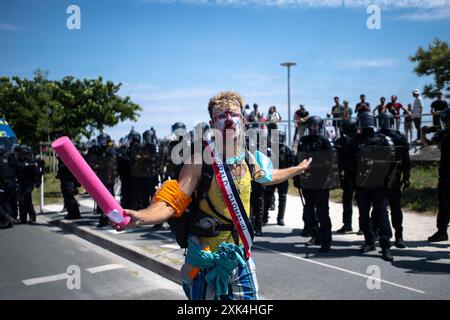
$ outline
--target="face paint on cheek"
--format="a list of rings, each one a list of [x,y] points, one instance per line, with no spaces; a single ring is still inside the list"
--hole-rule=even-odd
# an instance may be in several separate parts
[[[213,123],[213,127],[218,130],[222,132],[224,131],[225,127],[225,120],[217,120]]]

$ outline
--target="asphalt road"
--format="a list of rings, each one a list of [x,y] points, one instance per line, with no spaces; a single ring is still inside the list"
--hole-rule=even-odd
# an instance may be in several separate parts
[[[450,299],[450,265],[448,261],[449,256],[447,245],[442,249],[446,251],[432,252],[426,252],[415,248],[413,243],[409,242],[409,249],[393,249],[396,259],[392,264],[381,260],[379,251],[364,255],[357,252],[362,240],[342,241],[338,239],[348,236],[335,236],[332,251],[326,254],[318,253],[319,246],[306,247],[304,243],[307,239],[299,236],[300,229],[283,228],[276,226],[267,226],[264,237],[257,238],[254,244],[252,253],[256,263],[260,296],[265,299],[361,299],[375,300],[418,299]]]
[[[42,225],[18,225],[11,229],[0,230],[0,299],[106,299],[158,299],[162,300],[177,299],[186,299],[180,286],[154,273],[73,235],[64,233],[58,228]]]
[[[404,225],[407,249],[393,249],[395,260],[391,263],[383,261],[379,251],[363,255],[358,251],[364,237],[354,234],[339,235],[333,233],[332,250],[326,254],[318,253],[319,246],[306,247],[305,242],[309,239],[300,236],[301,219],[300,221],[301,205],[300,200],[289,197],[287,212],[285,219],[286,227],[275,226],[276,212],[271,210],[269,224],[263,228],[263,236],[255,238],[252,254],[255,261],[261,299],[357,299],[378,300],[417,299],[450,300],[450,257],[449,242],[431,244],[423,240],[435,230],[435,217],[405,213]],[[53,227],[20,225],[8,230],[0,230],[0,292],[0,299],[186,299],[180,286],[107,251]],[[140,247],[145,246],[165,247],[176,244],[170,230],[147,227],[118,233],[107,229],[103,230],[119,241],[125,241]],[[81,271],[80,290],[68,290],[66,278],[54,280],[67,271],[68,265],[78,265]],[[341,226],[341,204],[330,203],[334,231]],[[357,216],[352,227],[357,231]],[[183,259],[181,249],[178,258]]]

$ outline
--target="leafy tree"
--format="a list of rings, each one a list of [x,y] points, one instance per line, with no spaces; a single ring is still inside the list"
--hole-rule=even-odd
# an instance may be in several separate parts
[[[409,58],[412,62],[416,62],[418,63],[414,70],[415,73],[419,76],[433,76],[435,84],[429,84],[424,87],[424,95],[433,99],[438,91],[442,91],[448,99],[450,96],[450,50],[447,42],[435,39],[431,45],[426,49],[419,47],[415,55]]]
[[[67,135],[73,139],[77,140],[84,136],[89,139],[96,130],[102,131],[107,127],[113,126],[127,119],[136,121],[141,107],[131,101],[130,97],[121,97],[117,94],[122,84],[115,84],[111,81],[104,82],[102,78],[94,79],[77,79],[68,75],[61,80],[50,81],[47,77],[49,72],[37,69],[33,79],[22,79],[18,77],[0,77],[0,116],[5,117],[11,125],[22,143],[31,144],[36,151],[39,142],[53,140],[62,135]]]

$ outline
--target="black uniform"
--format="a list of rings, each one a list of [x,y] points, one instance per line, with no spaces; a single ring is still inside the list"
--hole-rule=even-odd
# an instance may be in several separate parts
[[[316,186],[306,185],[302,181],[301,177],[297,176],[295,179],[295,184],[299,189],[299,193],[303,194],[305,201],[303,212],[304,229],[309,230],[316,244],[320,243],[325,247],[330,245],[332,239],[331,226],[332,228],[331,221],[329,214],[329,187],[325,185],[314,187]],[[316,134],[304,136],[299,141],[297,153],[297,163],[299,163],[305,159],[304,154],[310,154],[324,151],[333,153],[334,147],[333,143],[328,138],[323,135]],[[308,169],[304,174],[309,174]],[[317,163],[317,159],[315,159],[316,165]],[[314,180],[313,176],[311,180]]]
[[[374,182],[375,175],[365,180],[361,172],[364,171],[362,162],[364,161],[361,153],[362,147],[372,146],[379,147],[384,147],[390,149],[393,145],[392,141],[384,135],[372,130],[368,130],[364,129],[363,133],[356,135],[349,143],[345,159],[345,166],[356,186],[356,200],[358,205],[360,217],[360,226],[364,234],[366,245],[373,247],[375,243],[375,232],[370,217],[371,206],[373,209],[372,213],[379,229],[380,245],[383,249],[389,249],[391,245],[390,240],[392,233],[388,216],[387,207],[389,202],[388,189],[383,183],[379,184]],[[385,163],[384,166],[389,168],[389,163]],[[384,181],[384,177],[379,178]],[[383,160],[387,162],[387,158]],[[369,186],[367,187],[364,182]]]
[[[264,199],[265,187],[263,184],[256,182],[253,178],[251,182],[250,205],[250,212],[251,220],[254,231],[255,236],[261,236],[262,232],[264,209]],[[250,139],[250,137],[246,137],[247,150],[257,150],[262,152],[267,150],[260,150],[260,140],[261,136],[259,131],[256,136],[256,140]]]
[[[278,203],[279,201],[278,210],[277,223],[280,225],[284,225],[284,218],[286,206],[286,198],[288,190],[289,184],[288,180],[283,182],[275,185],[270,185],[265,187],[264,198],[264,209],[263,222],[268,222],[269,210],[272,204],[272,199],[276,188],[278,191]],[[279,168],[282,169],[290,167],[295,164],[295,160],[294,155],[292,151],[289,147],[284,144],[279,144],[279,153],[278,157],[279,161]],[[272,156],[273,149],[269,149],[270,154],[267,155]]]
[[[114,196],[114,187],[115,181],[117,177],[117,155],[116,151],[113,147],[101,146],[95,146],[90,148],[87,155],[88,161],[93,170],[105,186],[110,193]],[[103,214],[103,210],[97,205],[97,213],[100,214],[99,223],[99,227],[108,225],[108,218]]]
[[[8,152],[3,152],[6,150],[0,150],[0,217],[0,228],[12,227],[14,221],[17,217],[15,216],[11,207],[11,203],[14,196],[16,192],[16,162],[14,156]]]
[[[135,199],[133,209],[138,210],[143,209],[149,206],[151,198],[155,192],[155,188],[158,184],[158,177],[159,159],[156,147],[156,145],[152,143],[147,143],[137,148],[132,149],[130,154],[131,162],[131,179],[133,186],[136,190],[135,195]]]
[[[340,181],[341,187],[343,191],[342,197],[343,213],[343,223],[344,225],[342,231],[347,230],[352,231],[353,200],[355,188],[350,178],[350,175],[345,169],[344,163],[345,155],[350,139],[354,138],[356,134],[356,129],[354,131],[348,134],[343,134],[335,141],[335,145],[338,155],[338,163],[340,175]]]
[[[67,210],[67,214],[66,219],[77,219],[81,218],[79,207],[79,203],[77,201],[74,196],[78,193],[77,189],[81,186],[79,183],[66,166],[63,161],[58,161],[58,169],[57,178],[60,178],[61,190],[64,201],[64,206]]]
[[[183,150],[188,150],[187,146],[188,142],[184,139],[183,135],[179,137],[174,137],[174,139],[169,141],[163,142],[160,147],[161,153],[161,171],[163,176],[162,179],[164,181],[170,178],[173,179],[178,177],[181,171],[183,164],[182,162],[178,160],[183,158]],[[172,157],[172,150],[176,147],[178,151],[178,156],[175,151],[175,156],[179,157],[176,163]]]
[[[450,219],[450,128],[445,128],[447,129],[437,132],[433,137],[431,141],[440,145],[441,155],[439,169],[438,194],[439,204],[439,209],[437,217],[437,225],[438,231],[436,235],[428,239],[431,241],[440,241],[448,239],[447,230]],[[432,239],[436,236],[440,236],[440,235],[444,236],[439,239]]]
[[[31,151],[21,150],[23,151],[19,151],[20,156],[17,162],[17,174],[19,202],[19,207],[20,219],[21,223],[27,222],[27,217],[28,215],[30,219],[28,222],[32,223],[36,221],[36,215],[32,201],[32,192],[37,182],[38,176],[38,166],[35,160],[32,158]]]
[[[403,220],[403,214],[401,206],[402,186],[408,186],[410,177],[411,166],[411,162],[409,154],[409,144],[406,138],[398,131],[387,129],[381,129],[380,133],[390,137],[399,155],[400,164],[395,166],[392,173],[392,178],[390,182],[389,195],[389,204],[391,211],[392,225],[395,231],[395,237],[396,241],[402,241],[403,235],[403,228],[402,224]]]
[[[132,199],[131,181],[130,183],[131,177],[131,160],[129,152],[129,148],[124,147],[119,148],[117,153],[118,157],[118,174],[120,179],[121,185],[121,206],[124,208],[132,208]]]

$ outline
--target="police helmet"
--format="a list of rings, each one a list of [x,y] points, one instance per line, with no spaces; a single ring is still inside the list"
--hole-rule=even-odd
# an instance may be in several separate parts
[[[440,119],[444,126],[447,127],[447,124],[450,119],[450,107],[448,107],[448,108],[441,112],[440,115]]]
[[[349,134],[353,132],[357,129],[357,120],[353,118],[347,118],[349,119],[344,119],[342,122],[342,132],[345,134]]]
[[[26,145],[20,145],[16,147],[15,151],[19,154],[17,155],[23,159],[30,159],[32,155],[32,151],[31,147],[30,147]]]
[[[104,147],[108,146],[111,142],[111,138],[108,134],[102,133],[101,134],[97,136],[97,140],[98,146],[103,147]]]
[[[200,139],[209,140],[211,139],[210,127],[207,123],[203,122],[199,122],[194,128],[194,135],[195,139],[198,139],[198,136]]]
[[[323,121],[321,117],[317,116],[310,116],[307,120],[306,125],[309,135],[318,135],[322,134],[323,125]]]
[[[132,129],[128,135],[128,140],[130,143],[131,144],[136,143],[140,143],[141,141],[141,136],[139,132],[133,129]]]
[[[393,129],[394,127],[394,118],[391,112],[381,112],[378,116],[378,127],[381,129]]]
[[[149,130],[144,131],[143,135],[143,140],[145,144],[151,144],[155,141],[154,140],[155,133],[153,128],[152,128]]]
[[[172,133],[179,137],[179,136],[183,136],[186,132],[186,125],[184,123],[180,122],[177,122],[173,124],[171,128],[172,129]]]
[[[376,127],[376,119],[374,115],[372,113],[368,112],[362,112],[358,117],[357,124],[359,125],[357,125],[359,129],[365,129],[370,128],[375,129]]]
[[[286,133],[283,131],[278,131],[279,137],[279,143],[281,144],[285,144],[287,139],[286,140],[287,136]]]
[[[270,134],[270,143],[272,144],[276,144],[283,145],[286,143],[286,139],[287,137],[285,132],[280,130],[277,130]]]

